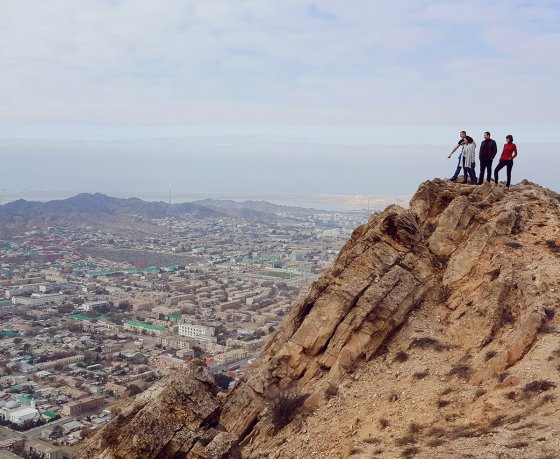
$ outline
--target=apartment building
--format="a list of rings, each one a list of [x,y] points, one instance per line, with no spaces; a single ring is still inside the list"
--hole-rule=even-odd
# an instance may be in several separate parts
[[[105,403],[105,397],[103,396],[101,397],[88,397],[88,398],[65,404],[62,409],[62,413],[67,416],[73,416],[81,414],[92,410],[101,406]]]
[[[188,340],[177,338],[166,336],[158,338],[158,343],[163,347],[171,349],[189,349],[190,345]]]
[[[178,332],[179,335],[191,338],[206,340],[213,340],[215,333],[214,327],[207,326],[203,325],[198,325],[186,323],[187,324],[180,324]]]

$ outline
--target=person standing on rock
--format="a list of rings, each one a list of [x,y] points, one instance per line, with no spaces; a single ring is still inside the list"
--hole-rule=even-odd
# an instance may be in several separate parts
[[[448,156],[449,159],[459,147],[462,147],[465,141],[466,135],[467,137],[466,131],[461,131],[460,134],[460,139],[456,145]],[[454,182],[457,180],[457,179],[461,171],[462,166],[461,165],[462,153],[462,149],[458,157],[458,163],[455,172],[451,178],[449,179]]]
[[[511,180],[511,172],[513,165],[513,160],[518,155],[516,146],[513,142],[513,135],[507,135],[506,138],[506,144],[505,144],[498,164],[494,171],[494,179],[496,186],[498,183],[498,173],[503,167],[507,167],[507,180],[506,185],[509,189]]]
[[[462,153],[464,177],[464,184],[468,183],[467,177],[470,176],[472,186],[477,184],[477,180],[475,172],[475,167],[476,145],[472,137],[466,135]]]
[[[484,139],[481,144],[479,152],[480,170],[478,184],[481,185],[484,180],[484,174],[486,170],[487,176],[487,182],[491,182],[492,167],[492,163],[497,152],[497,146],[495,141],[491,139],[491,135],[488,131],[484,133]]]

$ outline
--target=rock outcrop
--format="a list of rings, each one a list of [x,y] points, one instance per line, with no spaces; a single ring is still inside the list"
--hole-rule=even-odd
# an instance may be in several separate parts
[[[346,457],[463,457],[540,457],[560,449],[560,423],[549,417],[560,409],[553,394],[555,385],[560,383],[560,345],[555,312],[560,305],[560,195],[525,181],[508,189],[487,184],[475,187],[435,180],[422,183],[407,209],[391,206],[355,230],[332,265],[294,305],[239,385],[222,400],[217,397],[206,369],[199,366],[161,382],[139,398],[89,441],[81,457],[107,458]],[[275,411],[288,394],[305,400],[282,425],[275,421]]]

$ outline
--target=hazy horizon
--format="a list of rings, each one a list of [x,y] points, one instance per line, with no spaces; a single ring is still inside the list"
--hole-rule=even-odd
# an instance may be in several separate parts
[[[99,192],[112,195],[159,194],[166,200],[171,185],[172,195],[218,196],[232,198],[247,196],[260,198],[296,195],[329,195],[383,197],[409,196],[414,193],[421,182],[435,177],[449,178],[457,163],[457,152],[451,160],[447,156],[455,142],[444,145],[342,145],[279,141],[266,138],[218,138],[204,138],[110,141],[59,141],[0,140],[0,147],[9,154],[9,161],[4,162],[1,173],[0,200],[9,191],[22,198],[24,190],[75,194],[82,192]],[[529,144],[518,142],[519,155],[513,169],[513,184],[525,179],[559,191],[556,170],[560,167],[559,144]]]

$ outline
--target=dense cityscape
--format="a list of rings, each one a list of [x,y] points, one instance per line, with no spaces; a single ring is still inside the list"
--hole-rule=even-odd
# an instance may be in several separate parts
[[[367,221],[370,212],[324,212],[298,209],[294,214],[284,211],[257,220],[241,217],[180,217],[150,218],[140,215],[133,217],[135,224],[127,231],[89,226],[50,226],[38,227],[0,238],[0,285],[3,294],[0,300],[0,457],[39,457],[53,459],[70,457],[79,450],[80,442],[110,420],[129,400],[175,369],[186,366],[193,359],[203,359],[224,391],[231,389],[258,353],[265,340],[274,331],[296,297],[330,264],[355,227]],[[147,226],[154,227],[153,235],[146,235]]]

